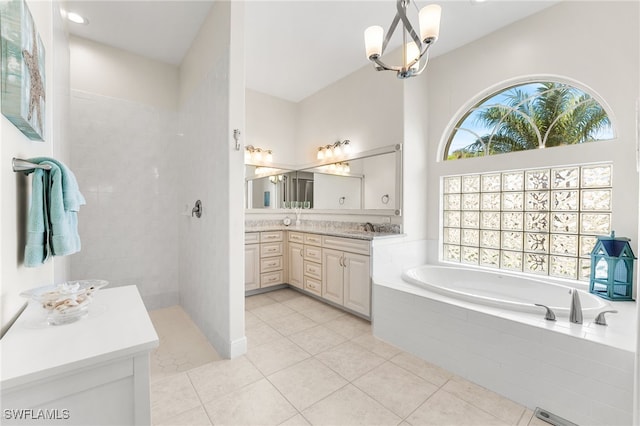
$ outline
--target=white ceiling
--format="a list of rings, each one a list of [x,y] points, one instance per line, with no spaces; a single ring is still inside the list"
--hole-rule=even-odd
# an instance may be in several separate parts
[[[364,51],[363,30],[370,25],[381,25],[387,30],[395,14],[395,0],[290,0],[286,1],[250,0],[245,2],[245,36],[246,86],[251,89],[295,102],[299,101],[367,64]],[[89,19],[89,25],[69,24],[71,33],[83,37],[175,65],[180,63],[212,5],[211,1],[176,1],[160,0],[120,1],[85,0],[66,2],[68,11],[76,11]],[[470,0],[436,0],[442,7],[441,36],[431,51],[431,57],[447,52],[554,4],[559,1],[489,0],[483,3],[475,3]],[[400,34],[397,30],[387,51],[400,45]],[[432,3],[418,0],[418,7]]]

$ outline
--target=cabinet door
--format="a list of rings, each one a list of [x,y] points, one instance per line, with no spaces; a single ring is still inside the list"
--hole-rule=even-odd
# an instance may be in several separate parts
[[[251,245],[245,245],[245,291],[260,288],[260,244],[253,244]]]
[[[343,264],[345,265],[344,280],[344,306],[363,315],[370,316],[370,299],[371,295],[370,272],[370,257],[362,255],[350,253],[344,253],[344,259]]]
[[[289,242],[287,252],[288,250],[288,284],[299,288],[303,288],[303,245],[301,244]]]
[[[343,303],[343,275],[344,269],[342,265],[342,258],[344,253],[341,251],[329,249],[322,249],[322,297],[335,303],[342,305]]]

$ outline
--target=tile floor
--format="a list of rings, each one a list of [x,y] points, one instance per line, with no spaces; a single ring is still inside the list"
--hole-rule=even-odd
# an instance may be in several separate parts
[[[248,354],[232,360],[221,359],[179,306],[151,312],[151,317],[160,337],[160,346],[151,356],[151,388],[152,420],[154,425],[398,425],[406,426],[439,425],[548,425],[533,416],[533,411],[374,338],[369,323],[292,290],[285,289],[246,298],[246,333],[248,341]]]

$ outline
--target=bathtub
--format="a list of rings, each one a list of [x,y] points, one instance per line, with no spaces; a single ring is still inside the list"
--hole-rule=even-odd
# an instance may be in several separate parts
[[[423,265],[404,271],[402,279],[412,284],[439,294],[473,303],[495,307],[513,311],[545,314],[545,309],[534,304],[541,304],[547,306],[559,317],[569,317],[571,296],[569,292],[571,287],[548,282],[543,279],[535,279],[510,275],[506,273],[431,265]],[[605,300],[588,292],[578,290],[584,319],[594,319],[602,310],[612,310],[611,304]]]
[[[584,291],[579,292],[584,318],[583,324],[571,324],[568,317],[570,303],[569,286],[561,282],[553,283],[551,278],[520,276],[506,272],[427,264],[428,241],[374,241],[373,249],[372,304],[372,331],[376,337],[452,373],[508,398],[530,409],[540,407],[580,425],[632,425],[634,393],[633,385],[637,322],[634,302],[609,302]],[[592,319],[599,311],[614,308],[619,313],[607,315],[608,326],[596,325]],[[557,321],[544,320],[545,310],[534,303],[546,304],[556,312]],[[502,420],[515,425],[519,418]]]

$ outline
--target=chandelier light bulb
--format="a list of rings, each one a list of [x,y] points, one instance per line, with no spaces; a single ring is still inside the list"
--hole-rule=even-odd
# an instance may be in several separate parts
[[[381,26],[371,26],[366,29],[364,33],[366,54],[368,59],[381,56],[382,52],[383,39],[384,31]]]
[[[425,41],[431,39],[433,43],[438,39],[440,30],[441,10],[441,6],[435,4],[431,4],[422,8],[419,13],[419,21],[421,40]]]
[[[416,59],[419,59],[420,54],[420,52],[415,42],[412,41],[406,44],[406,62],[405,67],[407,67],[410,63]],[[410,69],[417,71],[420,65],[420,61],[418,60]]]

